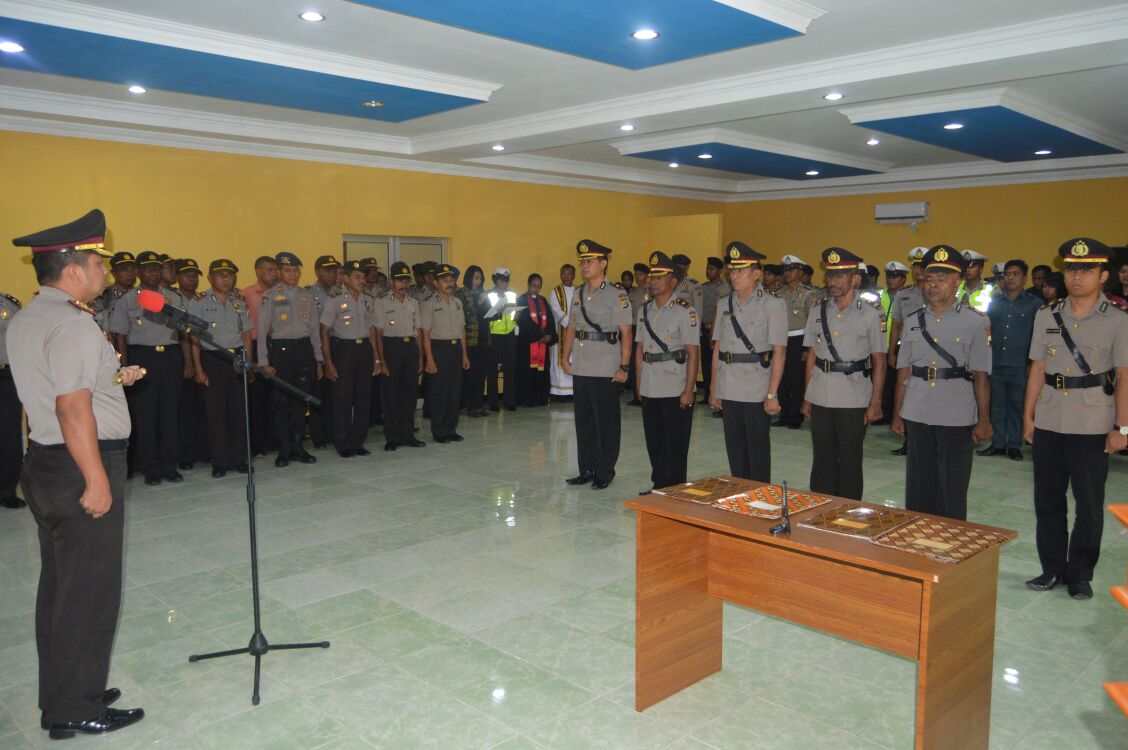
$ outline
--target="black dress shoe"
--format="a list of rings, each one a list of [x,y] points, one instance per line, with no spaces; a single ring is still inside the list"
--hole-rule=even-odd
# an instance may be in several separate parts
[[[607,488],[610,484],[612,480],[593,479],[591,486],[593,490],[601,490]]]
[[[500,407],[496,406],[490,406],[489,409],[492,412],[498,412],[500,411]]]
[[[505,406],[506,410],[512,412],[517,410],[517,406]]]
[[[102,705],[107,707],[111,705],[119,699],[121,695],[120,689],[116,688],[109,688],[104,691],[102,701]],[[46,719],[45,713],[41,712],[41,720],[40,725],[42,730],[48,730],[50,727]]]
[[[648,495],[653,493],[653,488],[651,488],[639,492],[639,495],[642,496]]]
[[[315,449],[321,449],[325,447],[327,443],[316,441],[311,441],[312,444]]]
[[[790,423],[787,425],[788,429],[795,430],[797,430],[801,428],[802,424],[801,422],[797,423]]]
[[[413,438],[403,443],[410,447],[426,447],[426,442]]]
[[[1008,454],[1007,450],[1003,448],[994,446],[990,446],[984,449],[976,451],[976,455],[985,457]]]
[[[145,485],[151,487],[160,485],[162,480],[159,476],[146,476],[144,480]]]
[[[310,454],[304,450],[302,450],[293,458],[303,464],[313,464],[317,462],[317,458]]]
[[[289,466],[290,461],[288,457],[281,454],[277,456],[274,463],[276,467],[281,468]]]
[[[72,738],[76,733],[91,734],[102,734],[118,730],[136,722],[144,718],[144,710],[140,708],[122,710],[110,708],[106,708],[98,718],[88,720],[54,723],[49,726],[49,735],[51,739],[65,739]]]
[[[453,442],[460,442],[464,440],[464,437],[457,433],[453,433],[448,436],[449,440]]]
[[[240,463],[233,467],[236,472],[243,474],[247,474],[249,470],[248,464],[244,463]]]
[[[633,398],[627,402],[627,406],[641,406],[642,402],[639,398]]]
[[[354,456],[355,452],[351,449],[347,449],[338,451],[339,456],[343,458],[350,458]]]
[[[180,461],[178,464],[178,468],[183,471],[193,470],[194,466],[194,462],[186,461]]]
[[[893,450],[891,452],[892,455],[903,456],[907,455],[907,446],[903,445],[901,447]]]
[[[441,436],[433,438],[436,443],[444,444],[449,442],[449,438],[445,436]]]
[[[1032,590],[1039,591],[1048,591],[1054,588],[1061,580],[1060,576],[1044,573],[1025,582],[1026,587]]]
[[[1024,457],[1020,449],[1016,449],[1012,448],[1007,450],[1007,455],[1011,460],[1020,461],[1024,460]]]
[[[587,484],[593,481],[594,475],[590,473],[582,473],[566,480],[566,484],[576,486]]]
[[[26,503],[21,499],[15,496],[11,496],[0,499],[0,506],[11,509],[17,509],[25,507]]]
[[[220,478],[225,477],[227,472],[225,468],[219,467],[213,467],[210,475],[214,478]]]
[[[789,425],[781,419],[777,419],[771,423],[771,427],[785,427]]]
[[[384,451],[389,452],[395,451],[397,447],[397,444],[393,442],[386,442],[384,447]]]
[[[183,481],[183,476],[179,472],[175,471],[171,471],[164,474],[163,477],[164,480],[174,483],[178,483]]]
[[[362,446],[353,450],[353,456],[368,456],[371,452]]]
[[[712,414],[714,418],[723,418],[723,410],[717,410],[712,413]]]
[[[1085,600],[1092,599],[1093,593],[1090,583],[1086,582],[1073,582],[1067,584],[1067,590],[1070,597],[1076,600]]]

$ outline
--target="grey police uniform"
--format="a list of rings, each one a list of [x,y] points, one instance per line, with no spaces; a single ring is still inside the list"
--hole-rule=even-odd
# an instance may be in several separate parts
[[[804,421],[801,412],[803,397],[805,374],[803,358],[803,337],[811,309],[821,301],[818,291],[810,286],[800,283],[793,292],[786,284],[777,292],[777,296],[785,302],[788,319],[788,334],[785,370],[781,381],[779,397],[781,408],[779,424],[798,427]]]
[[[413,440],[414,416],[417,394],[419,353],[418,330],[422,326],[418,300],[406,293],[402,301],[393,293],[377,299],[375,324],[383,338],[384,364],[388,370],[388,378],[381,388],[385,423],[384,430],[387,442],[398,445]]]
[[[327,378],[322,378],[313,385],[313,392],[322,401],[319,406],[311,408],[309,422],[310,437],[315,447],[320,447],[332,442],[334,437],[333,422],[332,385]],[[319,321],[322,313],[326,308],[331,295],[340,293],[341,289],[339,285],[333,285],[327,291],[317,281],[306,287],[317,301],[318,307],[317,317]],[[378,381],[373,377],[373,385]],[[375,388],[371,388],[372,393],[376,393]]]
[[[813,349],[816,363],[806,387],[805,398],[812,407],[811,425],[813,454],[810,481],[810,490],[861,501],[864,486],[862,472],[863,444],[866,432],[865,412],[873,397],[872,355],[886,353],[887,347],[882,314],[871,304],[859,298],[842,310],[832,297],[811,310],[805,330],[803,345]],[[829,350],[832,342],[836,353]]]
[[[731,287],[720,279],[702,284],[702,309],[700,317],[702,325],[700,326],[701,368],[705,394],[707,399],[712,380],[711,335],[712,323],[716,316],[717,303],[731,292]]]
[[[687,460],[692,424],[693,408],[683,409],[679,404],[686,385],[688,361],[687,347],[700,346],[699,321],[696,310],[684,299],[672,298],[659,309],[655,300],[648,301],[641,312],[637,330],[638,342],[644,352],[639,367],[644,433],[652,469],[651,480],[655,488],[667,487],[687,481]]]
[[[907,313],[917,310],[925,304],[922,288],[915,285],[907,285],[898,291],[892,302],[890,312],[890,318],[894,321],[903,322]]]
[[[897,369],[910,369],[899,416],[905,419],[908,445],[906,508],[964,520],[973,449],[970,429],[979,419],[971,372],[991,373],[989,321],[985,315],[968,306],[957,303],[938,315],[927,305],[905,315],[897,361]],[[937,344],[954,358],[955,366],[948,362],[926,341],[920,322],[922,312],[926,330]],[[953,367],[963,368],[968,375],[945,378],[942,371]]]
[[[703,306],[703,292],[702,285],[693,278],[687,277],[680,281],[673,292],[673,296],[683,300],[690,304],[695,310],[699,319],[703,316],[704,311]]]
[[[788,346],[788,309],[785,302],[759,286],[743,303],[735,291],[719,300],[711,338],[719,359],[712,377],[715,396],[722,401],[725,438],[731,473],[735,476],[766,482],[770,481],[771,467],[770,442],[770,418],[762,407],[771,381],[771,360],[774,346]],[[735,318],[752,347],[752,352],[738,335],[733,324]]]
[[[437,440],[456,437],[461,400],[462,364],[462,339],[465,329],[465,314],[461,300],[452,294],[445,302],[440,294],[436,294],[422,305],[421,328],[429,333],[431,352],[439,372],[429,375],[427,382],[432,436]],[[507,382],[507,388],[513,386]]]
[[[1128,313],[1101,294],[1092,310],[1083,317],[1077,318],[1068,299],[1041,308],[1035,315],[1030,359],[1045,362],[1045,380],[1035,405],[1033,454],[1034,466],[1034,502],[1037,519],[1036,541],[1043,573],[1056,575],[1070,583],[1091,581],[1100,554],[1109,455],[1104,452],[1106,436],[1116,421],[1115,390],[1128,387],[1125,382],[1109,383],[1117,368],[1128,368]],[[1075,524],[1071,533],[1068,527],[1066,490],[1071,486],[1076,503]],[[1063,333],[1067,333],[1088,365],[1089,373],[1084,372],[1066,344]],[[1070,380],[1087,375],[1105,385],[1070,385]],[[1053,318],[1055,312],[1060,316],[1064,327]]]
[[[622,363],[621,347],[619,342],[620,326],[630,326],[632,318],[628,293],[619,286],[605,280],[594,290],[586,283],[575,289],[570,315],[571,324],[576,334],[571,352],[579,470],[581,475],[590,475],[598,482],[609,482],[614,478],[621,440],[621,412],[619,400],[620,385],[612,380]]]
[[[274,366],[278,377],[304,392],[309,393],[316,379],[316,364],[323,360],[321,349],[318,306],[314,295],[305,288],[278,283],[264,292],[259,310],[257,336],[258,361],[261,366]],[[276,388],[272,391],[272,420],[279,452],[278,459],[282,461],[295,457],[301,458],[306,455],[303,443],[305,432],[305,403]]]
[[[340,452],[363,450],[369,427],[370,402],[372,393],[371,378],[375,356],[371,335],[376,323],[376,300],[362,291],[356,298],[345,288],[335,295],[330,295],[321,310],[320,324],[328,328],[331,358],[337,373],[337,380],[331,385],[333,414],[332,418],[334,447]]]
[[[642,305],[650,299],[648,286],[634,287],[629,293],[629,300],[631,305],[632,315],[632,325],[638,326],[638,316]]]
[[[128,290],[123,289],[116,284],[114,284],[104,289],[94,300],[91,306],[95,311],[94,320],[104,332],[109,330],[109,322],[113,307],[117,300],[121,298]]]
[[[205,462],[210,460],[209,434],[207,420],[207,408],[204,389],[192,379],[183,379],[178,404],[178,453],[181,469],[191,469],[196,461]],[[175,304],[188,311],[200,297],[199,293],[189,294],[179,289],[172,289],[178,300]]]
[[[13,296],[0,292],[0,501],[6,501],[12,505],[19,506],[14,500],[16,496],[16,487],[19,482],[23,451],[21,408],[9,363],[5,342],[8,328],[13,318],[21,308],[20,302]]]

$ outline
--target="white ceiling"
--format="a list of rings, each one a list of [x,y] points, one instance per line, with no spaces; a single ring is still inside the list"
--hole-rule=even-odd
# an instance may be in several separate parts
[[[350,56],[376,81],[384,73],[431,88],[470,86],[494,93],[482,104],[397,124],[158,91],[137,98],[110,84],[0,68],[0,128],[490,176],[715,199],[738,200],[953,185],[970,176],[983,181],[1014,181],[1128,174],[1126,155],[1003,164],[883,134],[877,148],[863,144],[871,133],[851,124],[839,109],[894,99],[1002,87],[1115,133],[1128,134],[1128,3],[1089,0],[811,0],[826,13],[812,22],[805,36],[647,69],[633,71],[337,0],[104,0],[76,3],[59,0],[0,0],[0,14],[28,20],[61,19],[76,29],[118,29],[139,39],[216,39],[235,55],[271,55],[283,44],[306,49],[309,56],[288,54],[291,65],[329,72],[329,56]],[[659,163],[621,155],[611,144],[626,139],[712,127],[893,165],[885,175],[802,182],[752,177],[693,167],[669,168]],[[323,23],[302,23],[296,15],[312,6],[327,16]],[[834,104],[821,98],[831,88],[847,96]],[[630,135],[617,129],[626,120],[638,126]],[[500,156],[489,147],[499,141],[507,147]]]

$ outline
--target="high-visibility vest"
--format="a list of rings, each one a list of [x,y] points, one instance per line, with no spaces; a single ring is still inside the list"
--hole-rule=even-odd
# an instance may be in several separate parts
[[[489,322],[489,329],[491,334],[496,335],[507,335],[515,331],[516,327],[515,318],[516,312],[512,311],[503,314],[497,319]],[[491,291],[487,295],[491,308],[497,304],[501,298],[497,291]],[[511,291],[504,292],[506,305],[515,305],[517,300],[517,295]]]
[[[983,313],[987,313],[993,293],[995,286],[989,283],[984,282],[981,288],[972,292],[968,292],[966,288],[966,281],[962,281],[957,292],[957,299],[961,300],[965,303]]]

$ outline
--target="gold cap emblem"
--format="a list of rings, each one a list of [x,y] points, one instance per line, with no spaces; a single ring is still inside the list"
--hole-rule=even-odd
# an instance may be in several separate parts
[[[1070,252],[1073,257],[1084,257],[1089,254],[1090,250],[1087,244],[1083,241],[1077,241],[1071,248]]]
[[[740,257],[740,252],[738,248],[734,246],[735,247],[731,247],[729,253],[730,257],[735,259]]]
[[[934,256],[935,260],[943,262],[949,260],[949,254],[945,249],[941,249],[936,252]]]
[[[586,243],[581,243],[579,247],[580,252],[584,252],[584,253],[588,252],[588,247]]]
[[[659,258],[657,253],[653,253],[650,258],[650,263],[653,267],[655,265],[659,262]]]
[[[839,263],[842,257],[836,252],[832,251],[827,258],[830,263],[835,264]]]

